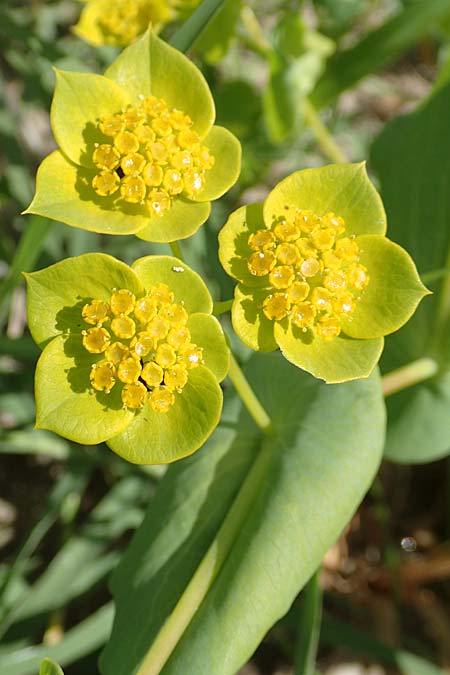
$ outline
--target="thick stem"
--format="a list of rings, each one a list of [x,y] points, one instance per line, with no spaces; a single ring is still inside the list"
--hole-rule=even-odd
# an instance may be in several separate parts
[[[382,381],[382,387],[385,398],[386,397],[433,377],[438,371],[439,367],[437,362],[433,358],[425,357],[412,362],[389,373],[383,376]]]
[[[230,367],[228,375],[251,417],[264,433],[270,435],[273,431],[272,423],[270,418],[252,389],[243,372],[236,361],[232,353],[230,353]]]
[[[178,241],[174,241],[169,243],[171,250],[173,255],[179,259],[179,260],[184,261],[184,258]]]
[[[313,133],[319,145],[324,153],[332,162],[339,163],[346,163],[349,161],[345,154],[340,148],[320,118],[311,102],[306,97],[303,103],[303,111],[305,120]]]
[[[269,466],[272,455],[270,443],[266,441],[257,457],[223,523],[209,548],[196,570],[174,609],[154,640],[136,675],[158,675],[163,668],[207,594],[226,559],[259,490]]]
[[[316,671],[316,662],[320,633],[322,614],[322,590],[319,583],[319,577],[320,571],[318,570],[311,578],[303,591],[303,604],[300,617],[299,632],[297,643],[295,670],[296,675],[315,675]]]

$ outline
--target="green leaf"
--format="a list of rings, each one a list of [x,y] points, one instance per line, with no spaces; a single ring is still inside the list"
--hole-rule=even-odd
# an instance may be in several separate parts
[[[142,37],[123,51],[106,72],[105,75],[123,87],[136,103],[140,95],[147,96],[151,94],[164,99],[169,107],[179,109],[189,115],[193,121],[193,129],[204,137],[212,127],[215,117],[214,102],[207,83],[200,71],[187,57],[157,37],[148,30]]]
[[[321,216],[331,211],[345,220],[348,235],[373,234],[384,234],[386,230],[386,218],[383,204],[379,195],[367,175],[364,163],[359,164],[333,164],[318,168],[306,169],[292,174],[279,183],[269,195],[264,204],[264,219],[267,225],[271,225],[273,220],[286,213],[286,207],[293,208],[308,209]]]
[[[149,490],[148,478],[143,476],[129,476],[115,483],[102,499],[89,514],[83,525],[68,540],[59,550],[39,577],[26,593],[26,602],[19,603],[18,607],[14,614],[15,621],[22,620],[47,612],[62,608],[74,599],[90,591],[93,585],[99,582],[117,563],[120,553],[111,550],[111,544],[126,532],[137,527],[141,523],[142,513],[139,504],[147,499]]]
[[[234,330],[240,339],[249,347],[257,351],[272,351],[277,350],[278,346],[274,338],[274,322],[268,319],[261,309],[263,301],[268,294],[268,290],[258,289],[253,289],[239,284],[236,286],[234,296],[235,300],[232,306],[232,321]]]
[[[218,424],[222,408],[222,392],[214,375],[205,366],[199,366],[189,372],[189,378],[181,394],[175,393],[176,401],[166,413],[160,413],[153,410],[148,402],[145,407],[136,414],[132,423],[121,433],[109,439],[107,443],[112,450],[130,462],[142,464],[159,464],[173,462],[191,454],[200,448]]]
[[[134,412],[123,409],[119,386],[114,387],[110,393],[95,392],[91,389],[89,377],[90,367],[96,359],[82,348],[80,336],[73,336],[66,339],[61,336],[53,339],[45,348],[37,364],[35,384],[36,402],[36,427],[50,430],[70,440],[83,444],[97,444],[121,432],[133,421]]]
[[[63,260],[43,270],[25,275],[28,287],[27,301],[28,321],[31,334],[38,345],[42,347],[47,341],[53,337],[69,331],[80,333],[86,326],[81,315],[84,304],[94,299],[109,301],[113,288],[125,288],[138,295],[143,293],[143,287],[136,275],[127,265],[108,255],[100,253],[90,253],[80,256]]]
[[[242,0],[225,0],[204,29],[194,44],[194,50],[201,55],[206,62],[213,65],[220,61],[227,53],[231,45],[234,36],[242,5]]]
[[[143,228],[136,232],[137,237],[146,241],[159,242],[169,242],[189,237],[197,231],[200,226],[208,219],[211,210],[211,206],[209,202],[200,203],[187,200],[177,196],[173,201],[170,209],[161,216],[150,218],[147,216],[146,224]]]
[[[205,185],[199,194],[196,200],[201,202],[215,200],[224,194],[238,179],[241,167],[241,145],[235,136],[225,128],[217,126],[213,126],[203,141],[215,158],[214,166],[205,173]]]
[[[105,605],[96,611],[87,618],[66,632],[61,642],[53,646],[48,646],[40,644],[29,646],[11,653],[2,655],[0,659],[0,675],[35,675],[44,657],[51,657],[65,666],[73,663],[84,656],[93,652],[103,645],[109,635],[112,623],[114,610],[112,603]]]
[[[156,283],[166,283],[174,294],[176,303],[184,303],[187,313],[203,313],[210,314],[212,310],[212,300],[209,292],[201,277],[184,263],[177,259],[169,256],[146,256],[135,261],[132,266],[133,271],[147,290]]]
[[[281,436],[265,443],[261,450],[260,432],[232,400],[225,410],[226,427],[219,429],[203,451],[169,469],[138,533],[113,576],[112,585],[117,607],[112,636],[101,658],[101,671],[110,675],[130,675],[136,672],[159,631],[163,631],[148,659],[154,669],[162,667],[165,675],[190,671],[199,675],[228,675],[237,671],[253,652],[267,631],[286,611],[352,515],[370,483],[379,463],[383,439],[384,408],[377,377],[336,387],[326,386],[289,365],[278,354],[253,357],[246,374]]]
[[[132,204],[121,201],[119,209],[116,205],[115,196],[99,197],[91,186],[92,180],[97,171],[78,166],[67,160],[61,152],[55,151],[43,160],[38,170],[36,180],[37,186],[36,193],[29,207],[24,213],[33,213],[63,222],[73,227],[106,234],[132,234],[148,225],[149,217],[148,209],[138,204]]]
[[[297,366],[330,384],[367,377],[371,374],[379,359],[383,349],[384,341],[383,337],[368,339],[355,339],[341,335],[330,340],[316,336],[312,337],[287,321],[275,322],[274,331],[275,339],[285,357]]]
[[[11,291],[17,286],[21,279],[22,272],[32,270],[40,254],[45,242],[46,237],[54,223],[39,217],[34,217],[29,219],[28,223],[21,237],[15,253],[14,258],[7,276],[0,286],[0,308]]]
[[[450,196],[446,181],[450,143],[445,120],[450,116],[450,83],[442,85],[413,112],[388,124],[372,146],[371,163],[379,177],[381,190],[388,214],[390,236],[410,252],[421,273],[449,267],[450,251],[450,234],[447,215],[450,209]],[[427,355],[437,360],[441,370],[434,378],[388,398],[388,429],[385,453],[388,458],[404,463],[432,461],[447,454],[450,446],[448,415],[450,400],[448,321],[448,277],[429,284],[435,294],[424,300],[409,323],[397,333],[389,337],[381,364],[382,372],[388,372]]]
[[[75,163],[89,168],[94,166],[91,159],[95,141],[99,141],[102,135],[96,128],[100,117],[119,112],[131,102],[130,94],[123,88],[106,77],[98,74],[66,72],[56,70],[56,87],[51,109],[51,124],[56,141],[65,155]]]
[[[449,9],[448,0],[427,0],[427,2],[412,2],[407,4],[406,8],[380,27],[371,32],[353,47],[339,52],[331,58],[323,75],[313,92],[311,100],[315,107],[321,108],[331,104],[342,92],[351,88],[364,76],[372,74],[393,62],[402,54],[428,34],[433,27],[438,26],[440,21],[449,15]]]
[[[174,35],[171,40],[171,45],[182,52],[187,52],[192,46],[205,27],[214,17],[216,13],[226,0],[203,0],[189,18]]]
[[[227,273],[247,286],[261,286],[266,282],[259,277],[255,277],[249,272],[246,261],[252,252],[247,243],[250,234],[260,229],[266,229],[263,217],[263,204],[257,203],[240,207],[230,215],[227,222],[219,233],[219,260]]]
[[[42,662],[40,666],[39,675],[64,675],[63,671],[59,665],[53,661],[47,658],[45,658]]]
[[[219,382],[223,380],[228,372],[230,360],[230,351],[221,326],[217,319],[212,316],[204,314],[191,314],[187,324],[191,334],[191,341],[196,344],[202,347],[205,366],[211,371]]]
[[[396,331],[410,319],[420,301],[428,292],[420,280],[414,262],[403,248],[386,238],[379,235],[362,235],[357,240],[361,252],[360,261],[369,271],[369,284],[361,293],[354,313],[343,321],[343,330],[348,336],[358,338],[371,338],[383,336]]]
[[[302,21],[297,10],[290,13],[284,13],[280,22],[276,29],[277,54],[271,60],[271,73],[268,85],[264,90],[263,101],[265,120],[269,137],[273,143],[279,144],[298,134],[303,123],[302,104],[305,98],[311,91],[323,69],[326,59],[334,49],[334,43],[328,38],[308,29]]]

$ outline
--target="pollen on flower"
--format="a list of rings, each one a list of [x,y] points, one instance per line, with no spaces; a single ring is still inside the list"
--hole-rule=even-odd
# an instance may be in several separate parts
[[[285,215],[275,218],[271,227],[253,232],[248,238],[249,255],[246,261],[249,272],[266,283],[267,294],[262,304],[262,311],[268,320],[281,321],[287,318],[298,328],[305,332],[309,331],[327,340],[337,337],[342,329],[342,320],[353,313],[363,290],[370,282],[368,271],[360,262],[360,250],[356,237],[346,235],[345,219],[331,212],[320,216],[308,210],[297,209],[288,219]]]
[[[203,348],[191,342],[191,335],[188,325],[189,315],[184,306],[175,302],[174,294],[165,283],[157,283],[151,287],[143,297],[137,298],[129,289],[113,289],[108,301],[93,299],[82,308],[83,320],[94,327],[82,331],[81,341],[85,350],[92,355],[102,354],[103,360],[93,362],[89,374],[89,381],[93,390],[108,394],[113,387],[120,388],[123,407],[132,410],[137,410],[148,404],[155,412],[166,413],[176,401],[176,395],[181,394],[189,379],[189,371],[203,363]]]
[[[92,179],[92,186],[97,194],[102,197],[116,194],[116,198],[132,204],[142,204],[147,206],[150,216],[162,216],[171,208],[173,199],[179,196],[194,199],[203,191],[207,172],[214,166],[215,159],[206,146],[202,144],[199,134],[192,129],[193,123],[190,117],[182,111],[169,108],[163,99],[151,96],[141,99],[139,103],[113,115],[104,116],[98,121],[99,138],[91,159],[100,172]]]

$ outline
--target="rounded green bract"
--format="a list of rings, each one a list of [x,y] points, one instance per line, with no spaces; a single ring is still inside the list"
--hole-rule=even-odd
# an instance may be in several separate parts
[[[341,164],[295,172],[275,187],[264,203],[245,206],[233,213],[219,235],[219,256],[226,273],[238,280],[232,310],[233,327],[243,342],[256,351],[274,351],[278,346],[289,361],[330,384],[369,376],[380,357],[384,336],[400,328],[411,316],[420,300],[428,292],[421,282],[412,259],[402,248],[385,237],[386,219],[381,199],[366,174],[364,164]]]
[[[65,260],[40,271],[26,275],[28,290],[27,302],[30,331],[43,352],[37,364],[35,385],[36,391],[37,427],[48,429],[76,442],[87,444],[105,442],[118,454],[129,461],[143,464],[168,463],[189,455],[202,446],[219,422],[222,405],[222,393],[219,383],[228,372],[229,350],[219,322],[211,315],[212,300],[201,278],[178,259],[167,256],[150,256],[139,259],[130,267],[105,254],[92,253]]]

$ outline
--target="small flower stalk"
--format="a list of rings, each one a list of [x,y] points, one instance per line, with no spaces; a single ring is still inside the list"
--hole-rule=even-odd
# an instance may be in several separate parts
[[[52,129],[60,148],[43,161],[38,171],[36,194],[28,211],[96,232],[114,234],[135,234],[146,241],[168,242],[187,237],[194,233],[209,216],[211,201],[218,198],[232,186],[239,175],[241,150],[238,140],[226,129],[213,125],[215,114],[214,103],[208,86],[200,72],[187,58],[152,34],[148,32],[120,55],[103,76],[83,73],[56,72],[56,87],[51,112]]]
[[[327,382],[339,382],[368,376],[378,361],[383,347],[383,336],[395,331],[407,321],[427,291],[421,283],[413,262],[405,251],[385,237],[386,221],[381,200],[368,179],[363,165],[332,165],[323,168],[300,171],[283,180],[270,194],[265,203],[242,207],[231,216],[220,234],[220,259],[226,271],[238,281],[232,311],[233,327],[244,343],[256,350],[271,351],[279,347],[289,361]]]
[[[212,301],[201,279],[177,259],[164,256],[147,257],[136,261],[131,268],[104,254],[87,254],[55,264],[46,270],[27,275],[29,324],[33,335],[43,350],[36,373],[37,427],[50,429],[76,442],[88,444],[104,441],[117,453],[132,462],[148,464],[170,462],[192,453],[200,447],[213,430],[220,417],[222,398],[219,382],[228,371],[229,355],[224,336],[217,320],[211,316]],[[73,279],[84,279],[78,289],[73,288]]]

